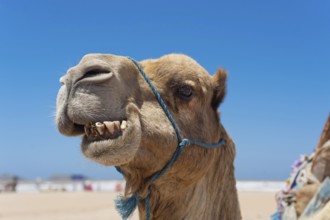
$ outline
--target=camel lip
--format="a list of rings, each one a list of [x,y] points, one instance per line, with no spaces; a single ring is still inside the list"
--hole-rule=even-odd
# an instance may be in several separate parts
[[[119,134],[113,137],[105,136],[107,138],[98,138],[90,139],[86,134],[82,135],[81,150],[86,157],[91,159],[101,164],[109,166],[119,165],[127,163],[132,160],[140,144],[141,138],[141,126],[140,122],[139,115],[135,110],[131,110],[128,115],[127,123],[127,127]]]
[[[140,117],[141,115],[138,107],[134,103],[130,103],[126,106],[125,113],[121,112],[123,116],[115,117],[108,117],[82,121],[76,126],[71,120],[65,125],[70,125],[71,128],[74,127],[74,131],[76,128],[83,129],[78,132],[82,139],[80,146],[81,152],[88,158],[98,163],[108,166],[115,166],[125,164],[133,159],[140,145],[142,134]],[[90,130],[93,124],[93,131],[96,135],[97,130],[96,126],[105,128],[106,126],[105,122],[109,123],[110,131],[112,131],[113,136],[107,133],[102,133],[103,137],[91,138],[86,133],[86,127],[88,132],[93,132]],[[111,120],[117,120],[122,125],[123,121],[126,121],[126,127],[118,132],[114,132],[119,130],[118,125],[115,129],[115,121],[109,121]],[[100,121],[98,124],[96,120]],[[102,121],[107,119],[108,121]]]
[[[79,124],[77,124],[69,120],[65,120],[57,122],[57,127],[60,133],[66,136],[79,136],[83,134],[84,132],[84,126]]]

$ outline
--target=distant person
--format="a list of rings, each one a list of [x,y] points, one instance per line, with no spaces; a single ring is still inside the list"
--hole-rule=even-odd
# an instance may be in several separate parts
[[[5,191],[12,192],[16,192],[16,189],[18,181],[18,177],[16,176],[14,176],[11,181],[6,184],[5,187]]]

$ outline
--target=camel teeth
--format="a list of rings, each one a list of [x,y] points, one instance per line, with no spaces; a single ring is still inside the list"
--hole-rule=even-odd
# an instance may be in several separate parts
[[[91,134],[93,137],[97,137],[98,135],[97,130],[96,132],[95,126],[92,126],[90,129]]]
[[[86,136],[89,136],[90,135],[90,131],[89,127],[85,126],[84,127],[84,128]]]
[[[121,131],[120,121],[114,121],[114,127],[116,131]]]
[[[103,123],[97,122],[95,125],[97,132],[101,135],[103,135],[105,131],[105,125]]]
[[[114,125],[115,125],[114,122],[106,121],[104,122],[103,122],[105,126],[110,134],[111,135],[113,135],[115,130]]]
[[[120,130],[125,130],[127,126],[127,121],[123,120],[120,127],[122,129]]]

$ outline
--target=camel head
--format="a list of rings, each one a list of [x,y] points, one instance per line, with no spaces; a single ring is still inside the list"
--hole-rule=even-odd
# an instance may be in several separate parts
[[[105,54],[90,54],[83,57],[79,64],[71,68],[67,72],[60,80],[62,84],[57,97],[56,123],[59,131],[65,136],[82,136],[81,150],[85,156],[101,164],[112,166],[120,166],[127,176],[134,179],[147,177],[162,168],[171,157],[177,146],[178,142],[175,131],[151,90],[132,61],[125,57]],[[143,60],[140,64],[162,97],[178,126],[183,137],[208,143],[215,143],[226,134],[219,121],[218,107],[225,95],[226,72],[220,69],[212,77],[206,70],[190,57],[180,54],[170,54],[157,59]],[[173,172],[185,167],[177,178],[191,183],[192,178],[197,179],[204,175],[215,156],[214,151],[193,145],[186,148],[173,168]]]

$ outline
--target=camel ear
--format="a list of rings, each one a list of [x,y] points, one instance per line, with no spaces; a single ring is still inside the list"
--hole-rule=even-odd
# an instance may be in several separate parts
[[[212,81],[214,89],[213,95],[212,102],[211,104],[213,108],[217,109],[219,105],[223,100],[226,94],[226,88],[227,72],[223,69],[219,68],[214,75]]]

